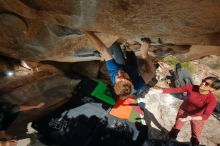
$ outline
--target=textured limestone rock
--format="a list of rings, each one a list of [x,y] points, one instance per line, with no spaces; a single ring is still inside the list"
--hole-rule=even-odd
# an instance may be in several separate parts
[[[106,1],[100,0],[6,0],[0,0],[0,54],[18,59],[13,62],[0,60],[1,71],[1,75],[5,76],[5,70],[11,69],[14,63],[18,63],[22,60],[28,61],[28,63],[34,70],[35,74],[31,76],[31,72],[20,71],[19,78],[13,78],[14,80],[0,78],[0,92],[5,95],[1,97],[13,103],[34,103],[48,97],[51,101],[69,94],[73,85],[71,79],[67,78],[65,73],[61,71],[62,67],[56,69],[47,67],[49,66],[38,65],[38,62],[44,60],[51,60],[63,62],[74,62],[94,60],[98,60],[101,58],[96,56],[84,57],[78,57],[77,54],[84,52],[91,52],[95,50],[94,46],[90,42],[78,29],[82,28],[96,32],[108,47],[119,37],[127,39],[131,41],[139,41],[141,37],[147,36],[151,38],[155,48],[151,51],[155,57],[162,55],[166,56],[170,49],[181,61],[198,59],[207,55],[220,55],[220,43],[219,39],[220,35],[220,0],[212,0],[208,1],[204,0],[184,0],[170,0],[164,1],[156,0],[152,1],[148,0],[144,1],[138,0],[110,0]],[[165,110],[165,106],[156,100],[167,102],[159,97],[149,105],[161,107],[150,111],[153,113],[158,113],[159,117],[155,116],[160,120],[164,120],[170,125],[162,124],[167,130],[172,124],[174,119],[161,116],[166,113],[171,114],[169,109]],[[203,143],[211,146],[212,142],[219,143],[219,133],[213,133],[213,128],[208,127],[206,131]],[[207,126],[218,123],[212,117]],[[183,129],[182,137],[188,136],[189,131],[186,127],[186,134]],[[206,72],[200,68],[197,72],[201,71]],[[195,78],[201,79],[200,75]],[[177,107],[177,104],[170,107]],[[93,72],[95,77],[97,72]],[[218,131],[220,130],[214,127]]]
[[[100,62],[96,61],[92,61],[94,62],[84,62],[74,63],[72,67],[73,72],[76,74],[78,74],[85,77],[92,78],[98,78],[100,66]]]
[[[82,51],[90,51],[95,49],[89,42],[87,38],[78,31],[82,28],[99,32],[108,47],[117,37],[121,37],[131,40],[138,40],[144,36],[149,36],[157,45],[158,39],[164,44],[187,45],[212,45],[219,46],[220,28],[220,16],[218,15],[220,11],[220,3],[218,0],[208,1],[203,0],[185,1],[179,0],[159,1],[161,0],[152,1],[130,0],[131,1],[119,0],[111,0],[107,1],[95,0],[48,0],[9,0],[11,1],[0,0],[0,28],[0,53],[15,58],[25,60],[53,60],[67,62],[73,62],[89,60],[96,60],[100,58],[86,58],[73,56],[76,53]],[[219,48],[214,51],[199,51],[199,54],[192,58],[208,54],[219,54]]]
[[[177,57],[180,61],[186,61],[198,59],[209,55],[215,55],[220,56],[220,46],[207,46],[195,45],[190,47],[190,51],[184,54],[178,54]]]

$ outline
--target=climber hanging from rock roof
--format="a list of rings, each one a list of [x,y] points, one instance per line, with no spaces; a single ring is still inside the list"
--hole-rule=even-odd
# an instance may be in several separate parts
[[[106,63],[107,68],[110,75],[110,78],[114,87],[115,93],[121,97],[127,97],[128,95],[139,96],[145,92],[148,88],[147,82],[150,80],[155,73],[155,69],[153,61],[149,58],[148,54],[148,50],[150,46],[150,39],[145,39],[142,42],[140,49],[141,51],[141,56],[142,58],[145,62],[146,69],[147,71],[142,74],[139,73],[136,57],[133,51],[132,50],[128,50],[125,52],[126,60],[121,49],[120,45],[117,41],[108,49],[104,43],[92,32],[86,31],[82,31],[86,34],[96,47],[96,49],[100,52]]]

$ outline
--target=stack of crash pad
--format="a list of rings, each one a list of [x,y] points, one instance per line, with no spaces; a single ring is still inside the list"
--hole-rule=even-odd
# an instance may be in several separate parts
[[[66,146],[74,144],[75,145],[103,145],[110,142],[114,142],[121,145],[121,141],[131,143],[135,141],[141,141],[147,137],[147,131],[145,126],[140,123],[140,116],[143,112],[136,103],[136,99],[129,97],[124,100],[114,96],[112,88],[106,84],[100,81],[90,79],[86,79],[81,81],[77,87],[76,91],[71,100],[61,107],[50,113],[44,117],[33,122],[32,127],[37,130],[43,139],[46,139],[46,141],[50,141],[50,144],[64,145]],[[112,133],[111,137],[115,141],[109,140],[109,133]],[[103,135],[107,135],[106,136],[103,141]]]
[[[81,95],[94,97],[108,104],[113,105],[114,105],[117,98],[114,93],[113,88],[108,85],[105,83],[99,80],[93,79],[83,79],[79,84],[76,89],[78,94],[82,94]]]

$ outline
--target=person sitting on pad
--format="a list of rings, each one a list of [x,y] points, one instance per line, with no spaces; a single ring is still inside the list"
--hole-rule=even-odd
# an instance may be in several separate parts
[[[20,106],[16,105],[6,102],[0,102],[0,146],[3,145],[12,146],[16,146],[17,144],[17,143],[14,136],[9,135],[6,131],[14,120],[16,119],[20,112],[27,111],[34,109],[38,109],[42,108],[45,104],[46,103],[42,102],[36,105],[30,106],[22,105]]]

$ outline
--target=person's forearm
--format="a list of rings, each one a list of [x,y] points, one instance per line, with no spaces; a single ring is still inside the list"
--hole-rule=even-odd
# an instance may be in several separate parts
[[[38,108],[37,106],[19,106],[19,110],[22,111],[27,111]]]
[[[93,32],[85,31],[84,33],[88,36],[89,40],[93,41],[92,42],[95,46],[97,50],[101,53],[104,49],[108,49],[105,45]]]
[[[151,73],[156,73],[156,68],[155,70],[154,61],[153,63],[152,59],[148,58],[145,58],[145,62],[146,72]]]
[[[156,75],[156,71],[153,61],[151,59],[145,58],[144,63],[145,61],[145,71],[141,74],[143,75],[141,75],[145,82],[147,83],[152,80],[152,78]]]
[[[155,75],[156,74],[156,70],[154,64],[154,63],[148,54],[148,49],[149,51],[150,45],[147,43],[143,42],[141,45],[141,49],[140,47],[141,52],[141,56],[145,63],[145,71],[142,75],[143,78],[145,82],[149,82]]]
[[[141,54],[142,59],[146,60],[144,59],[149,58],[148,51],[150,47],[150,44],[143,42],[141,45],[140,49],[141,53]]]
[[[190,116],[191,118],[191,120],[202,120],[202,117],[200,116]]]
[[[175,88],[163,88],[163,93],[179,93],[188,92],[186,91],[191,90],[191,85],[185,85],[187,86],[183,86]]]
[[[109,51],[109,50],[101,40],[94,34],[93,33],[93,32],[86,31],[83,33],[85,33],[95,46],[98,51],[100,52],[102,56],[106,61],[112,59],[112,56],[110,52]]]

